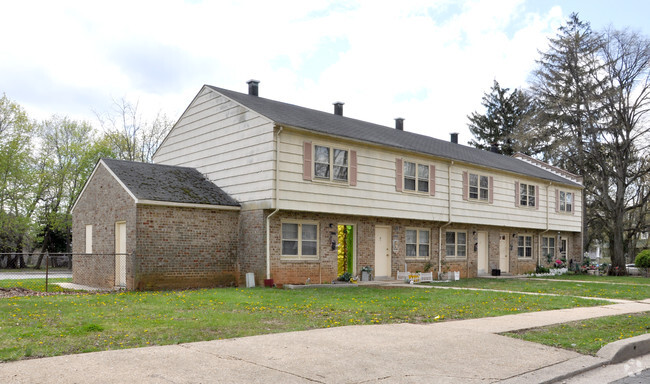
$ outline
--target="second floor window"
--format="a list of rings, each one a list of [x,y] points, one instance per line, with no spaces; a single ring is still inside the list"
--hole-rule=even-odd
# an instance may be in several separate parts
[[[429,166],[406,161],[404,161],[403,169],[404,175],[404,190],[416,191],[423,192],[429,192]]]
[[[564,212],[572,212],[573,210],[573,193],[563,191],[559,191],[559,211]]]
[[[469,173],[469,198],[476,200],[483,200],[487,201],[489,197],[489,178],[486,176]]]
[[[314,147],[314,178],[348,182],[348,151],[340,149],[322,146],[316,145]]]
[[[525,184],[520,182],[519,186],[520,190],[520,205],[522,206],[535,207],[536,203],[535,199],[536,193],[534,185]]]

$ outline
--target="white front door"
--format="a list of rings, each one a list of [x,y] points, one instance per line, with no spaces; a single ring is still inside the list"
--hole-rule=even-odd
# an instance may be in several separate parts
[[[487,274],[488,262],[488,232],[478,232],[478,240],[477,249],[478,255],[477,263],[478,275],[482,275]]]
[[[116,222],[115,225],[115,287],[126,287],[126,222]]]
[[[389,278],[391,275],[391,263],[390,240],[390,227],[378,227],[375,228],[375,278]]]
[[[509,256],[508,237],[508,233],[500,233],[499,252],[499,269],[504,273],[509,273]]]

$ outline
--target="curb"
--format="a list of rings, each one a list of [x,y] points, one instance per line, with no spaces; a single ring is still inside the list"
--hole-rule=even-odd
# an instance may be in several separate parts
[[[523,374],[500,382],[501,383],[515,384],[522,383],[542,383],[547,384],[560,382],[583,373],[600,367],[606,365],[619,363],[648,354],[650,354],[650,333],[613,342],[606,345],[599,350],[595,356],[584,355],[556,364]]]
[[[608,361],[609,364],[614,364],[618,363],[647,354],[650,354],[650,333],[626,339],[616,341],[606,345],[597,352],[597,356]]]

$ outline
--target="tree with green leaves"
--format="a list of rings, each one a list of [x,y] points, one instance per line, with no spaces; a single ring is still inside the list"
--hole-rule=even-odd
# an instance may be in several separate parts
[[[518,143],[519,131],[524,129],[525,121],[533,109],[533,104],[529,96],[525,94],[522,90],[516,89],[510,92],[509,88],[502,88],[495,79],[490,93],[485,93],[482,99],[482,104],[485,109],[485,114],[474,112],[468,116],[470,122],[468,126],[475,139],[470,140],[469,144],[480,149],[490,149],[495,146],[497,152],[509,156],[520,150],[529,155],[530,151],[526,150]]]
[[[584,191],[583,197],[585,225],[583,245],[587,246],[592,238],[604,238],[609,242],[613,271],[624,271],[626,253],[631,252],[630,245],[641,225],[644,215],[638,214],[650,196],[644,186],[650,168],[647,160],[650,129],[646,114],[650,109],[650,42],[635,33],[611,30],[600,33],[593,32],[588,23],[582,21],[573,13],[565,26],[561,27],[557,36],[549,40],[549,50],[541,54],[532,89],[539,107],[535,119],[536,134],[550,139],[544,151],[544,160],[583,177]]]
[[[18,254],[6,261],[10,267],[24,266],[24,260],[21,253],[25,242],[25,234],[29,231],[32,213],[34,212],[39,195],[37,175],[33,172],[32,137],[34,126],[23,109],[17,104],[9,99],[4,94],[0,99],[0,242],[0,252],[14,252]]]
[[[90,123],[71,120],[65,117],[54,116],[42,123],[39,128],[41,143],[40,158],[44,168],[48,171],[43,176],[48,186],[39,205],[39,219],[41,226],[39,242],[43,251],[57,252],[71,252],[71,210],[74,202],[80,193],[85,181],[91,173],[99,157],[112,157],[110,145],[105,139],[98,139]],[[35,268],[40,268],[41,257]]]

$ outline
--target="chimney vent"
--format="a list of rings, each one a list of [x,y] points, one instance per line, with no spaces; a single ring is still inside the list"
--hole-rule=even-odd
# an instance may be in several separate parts
[[[247,82],[248,86],[248,94],[252,96],[258,96],[258,90],[260,81],[256,80],[250,80]]]
[[[395,128],[398,130],[403,131],[404,129],[404,118],[395,118]]]
[[[344,103],[342,102],[335,102],[334,104],[333,102],[334,108],[334,114],[339,116],[343,116],[343,107]]]
[[[498,143],[492,143],[490,148],[490,152],[499,154],[499,147]]]
[[[458,135],[460,135],[456,132],[450,134],[451,143],[458,144]]]

